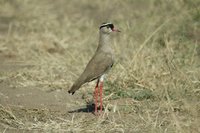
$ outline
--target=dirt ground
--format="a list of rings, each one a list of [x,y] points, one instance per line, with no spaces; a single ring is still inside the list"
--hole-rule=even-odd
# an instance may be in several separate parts
[[[85,103],[83,99],[80,95],[68,96],[69,95],[66,90],[56,90],[44,91],[38,87],[16,87],[15,82],[11,79],[4,79],[3,76],[0,82],[0,103],[1,107],[0,108],[1,126],[0,130],[8,132],[30,132],[27,130],[13,129],[20,126],[21,122],[35,122],[39,121],[46,122],[50,119],[61,122],[67,120],[73,119],[72,116],[75,117],[72,114],[76,112],[76,118],[83,114],[87,117],[96,118],[93,113],[93,105],[89,106]],[[20,62],[16,62],[12,60],[6,59],[6,57],[1,57],[0,62],[1,62],[0,67],[0,73],[10,73],[18,71],[19,72],[25,68],[30,69],[34,67],[21,64]],[[11,128],[12,129],[6,129],[7,123]],[[8,119],[8,123],[1,119]],[[20,119],[19,124],[16,119]],[[13,122],[9,122],[13,120]]]

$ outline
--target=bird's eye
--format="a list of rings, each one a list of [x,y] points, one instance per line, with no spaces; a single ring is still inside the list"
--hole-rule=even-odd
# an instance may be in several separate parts
[[[111,28],[108,26],[107,26],[106,25],[107,29]]]

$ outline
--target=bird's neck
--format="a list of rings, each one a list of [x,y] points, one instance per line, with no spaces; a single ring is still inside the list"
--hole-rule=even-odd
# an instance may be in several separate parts
[[[111,40],[110,34],[100,34],[99,39],[99,43],[98,50],[102,50],[106,52],[108,52],[112,51],[111,46],[110,38]]]

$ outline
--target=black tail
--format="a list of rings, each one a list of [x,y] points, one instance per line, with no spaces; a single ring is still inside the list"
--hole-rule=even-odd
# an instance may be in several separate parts
[[[75,92],[75,91],[79,89],[83,83],[81,79],[81,82],[79,78],[72,86],[68,92],[68,93],[73,95]]]

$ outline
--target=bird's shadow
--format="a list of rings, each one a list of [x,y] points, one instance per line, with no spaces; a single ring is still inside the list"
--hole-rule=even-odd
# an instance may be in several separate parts
[[[86,106],[82,108],[77,109],[69,111],[67,112],[70,113],[78,113],[82,112],[89,113],[93,113],[95,110],[94,111],[95,105],[94,103],[89,103],[87,104],[86,105]],[[100,108],[101,107],[98,107],[98,111]],[[104,107],[101,109],[104,110]]]

